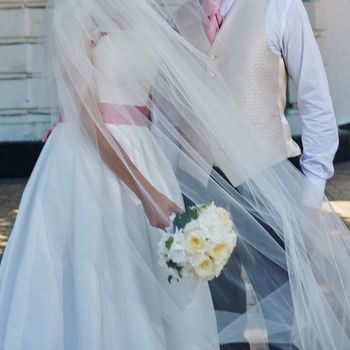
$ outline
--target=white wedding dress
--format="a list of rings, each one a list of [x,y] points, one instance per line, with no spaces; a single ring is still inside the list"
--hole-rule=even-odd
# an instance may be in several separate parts
[[[159,267],[157,249],[163,231],[150,227],[140,201],[115,175],[91,150],[86,151],[79,142],[79,133],[75,126],[62,122],[55,127],[41,154],[23,195],[17,219],[1,264],[0,273],[0,350],[195,350],[218,349],[216,322],[208,285],[185,281],[169,284],[166,271]],[[142,44],[114,34],[102,38],[93,50],[94,65],[110,82],[99,86],[100,103],[135,106],[146,105],[148,97],[127,80],[127,70],[138,69],[145,83],[154,76],[152,58],[143,56],[141,61],[135,58],[142,48]],[[182,206],[182,196],[170,163],[160,149],[146,125],[115,124],[108,124],[108,128],[144,176],[160,191]],[[111,47],[123,53],[121,59],[109,56]],[[96,174],[96,184],[91,187],[91,174]]]

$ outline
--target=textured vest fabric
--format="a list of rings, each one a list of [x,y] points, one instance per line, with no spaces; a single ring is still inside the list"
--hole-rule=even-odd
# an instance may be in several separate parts
[[[284,112],[286,101],[287,74],[283,59],[270,49],[266,33],[266,16],[270,0],[237,0],[225,20],[212,46],[205,34],[202,21],[193,14],[201,10],[199,0],[189,0],[176,14],[176,25],[183,36],[197,48],[208,55],[208,62],[204,68],[206,79],[215,79],[217,72],[223,77],[230,91],[235,102],[248,120],[248,126],[258,137],[277,148],[285,158],[300,155],[300,147],[292,140],[290,127],[285,117]]]

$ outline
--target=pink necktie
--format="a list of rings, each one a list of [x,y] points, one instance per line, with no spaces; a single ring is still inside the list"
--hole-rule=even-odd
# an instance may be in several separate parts
[[[211,44],[213,43],[219,31],[224,19],[220,12],[220,7],[223,0],[205,0],[204,7],[205,16],[204,21],[204,28],[207,36]]]

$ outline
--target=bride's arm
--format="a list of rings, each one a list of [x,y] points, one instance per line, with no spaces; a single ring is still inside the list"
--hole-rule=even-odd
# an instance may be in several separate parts
[[[93,75],[92,50],[94,42],[88,42],[84,49],[88,59],[86,62],[81,63],[81,57],[77,60],[74,55],[72,60],[68,54],[67,59],[61,57],[60,61],[62,65],[61,71],[64,85],[63,89],[68,91],[71,96],[80,107],[80,113],[81,121],[92,141],[97,146],[103,160],[108,166],[136,195],[142,203],[146,214],[152,226],[164,229],[169,226],[169,213],[181,211],[179,207],[156,189],[142,174],[131,160],[118,141],[111,134],[111,137],[106,137],[107,128],[103,133],[102,127],[96,125],[102,120],[99,107],[99,100],[95,92]],[[88,72],[90,68],[87,66],[91,66],[91,75]],[[59,50],[60,55],[63,50]],[[103,32],[101,36],[106,35]]]
[[[113,147],[110,142],[96,125],[89,115],[92,113],[97,116],[100,114],[97,101],[96,95],[89,91],[88,101],[90,101],[92,110],[89,113],[83,106],[81,113],[85,125],[90,132],[92,129],[96,136],[100,153],[103,159],[108,166],[136,195],[142,203],[146,214],[152,226],[163,229],[167,228],[170,224],[169,217],[169,213],[182,211],[183,210],[156,189],[142,174],[131,160],[118,141],[113,137],[114,144],[118,149],[118,153]]]

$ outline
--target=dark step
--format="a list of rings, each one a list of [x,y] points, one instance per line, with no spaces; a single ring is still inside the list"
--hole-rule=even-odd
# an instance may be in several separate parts
[[[37,159],[41,151],[43,146],[43,142],[4,142],[0,144],[0,178],[25,178],[29,177],[33,169]]]
[[[339,136],[340,144],[335,159],[336,162],[340,162],[349,161],[350,159],[350,124],[339,129]]]

